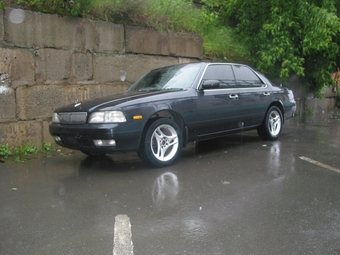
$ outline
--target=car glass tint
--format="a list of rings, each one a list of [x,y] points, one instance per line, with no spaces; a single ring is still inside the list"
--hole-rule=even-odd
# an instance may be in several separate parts
[[[234,64],[233,68],[236,79],[237,86],[240,87],[261,87],[265,85],[263,83],[256,74],[249,68],[245,66],[235,65]]]
[[[198,63],[193,65],[175,66],[154,70],[150,72],[141,79],[131,87],[130,91],[147,91],[157,90],[180,89],[185,89],[191,86],[199,71],[201,67]]]
[[[208,66],[203,77],[203,80],[219,80],[220,82],[220,88],[228,88],[235,87],[236,84],[235,81],[234,75],[232,69],[230,65],[224,65],[218,64],[220,65],[212,65]]]

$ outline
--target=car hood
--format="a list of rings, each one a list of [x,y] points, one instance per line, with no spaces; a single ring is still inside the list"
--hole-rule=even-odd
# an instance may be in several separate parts
[[[58,108],[55,112],[92,112],[96,110],[104,108],[108,110],[113,107],[119,105],[131,102],[131,101],[135,101],[141,103],[145,100],[143,99],[150,98],[146,101],[151,101],[150,97],[157,97],[161,95],[174,92],[174,90],[164,90],[160,91],[136,92],[126,92],[121,94],[117,94],[109,96],[84,101],[80,102],[75,102],[74,104]],[[180,90],[175,90],[178,91]]]

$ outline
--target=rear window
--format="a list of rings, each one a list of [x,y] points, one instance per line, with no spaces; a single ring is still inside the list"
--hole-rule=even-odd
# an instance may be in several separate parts
[[[264,86],[264,84],[256,74],[249,68],[245,66],[234,65],[233,68],[236,80],[237,86],[240,87],[260,87]]]

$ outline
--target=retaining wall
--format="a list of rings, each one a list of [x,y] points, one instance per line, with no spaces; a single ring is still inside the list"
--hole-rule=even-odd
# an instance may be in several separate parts
[[[202,58],[203,48],[202,37],[192,34],[160,32],[135,27],[119,25],[102,21],[95,21],[79,18],[72,18],[15,9],[8,9],[0,12],[0,145],[8,143],[11,148],[25,144],[34,144],[39,147],[45,142],[54,142],[48,132],[48,128],[53,110],[60,106],[82,100],[123,92],[129,86],[148,71],[157,67],[181,63],[198,61]]]

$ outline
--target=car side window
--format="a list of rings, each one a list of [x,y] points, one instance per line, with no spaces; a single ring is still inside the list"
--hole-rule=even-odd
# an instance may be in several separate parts
[[[238,65],[234,65],[233,68],[236,80],[236,83],[238,87],[261,87],[265,85],[257,75],[249,68],[245,66]]]
[[[236,86],[236,84],[234,76],[231,65],[223,65],[220,64],[216,65],[209,65],[207,68],[203,77],[203,80],[219,80],[220,82],[220,88],[231,88]]]

